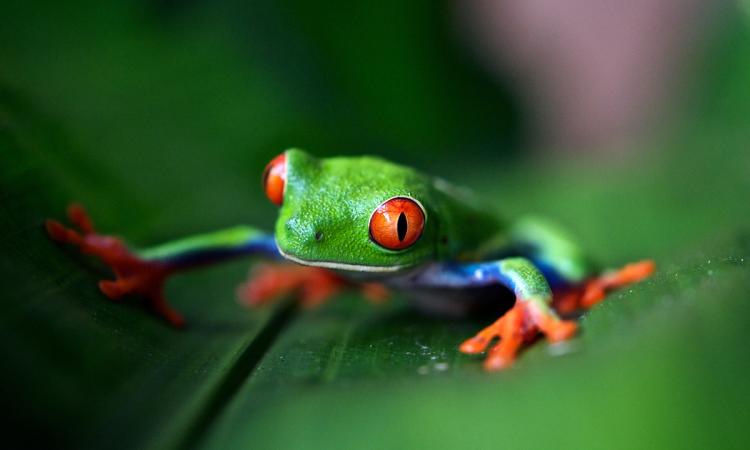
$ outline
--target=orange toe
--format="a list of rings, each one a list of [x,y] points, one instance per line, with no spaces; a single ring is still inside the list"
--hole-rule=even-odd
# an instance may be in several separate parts
[[[504,355],[497,352],[492,352],[488,355],[483,364],[484,369],[491,372],[496,371],[500,371],[508,368],[512,366],[515,361],[515,355]]]
[[[45,223],[45,227],[48,234],[55,241],[63,243],[68,243],[76,245],[81,245],[84,239],[75,231],[66,227],[59,222],[54,220],[48,219]]]
[[[108,280],[101,280],[98,285],[101,291],[109,298],[115,300],[120,298],[124,293],[118,285],[116,281]]]
[[[613,282],[613,287],[617,287],[641,281],[651,275],[656,270],[655,262],[651,260],[645,260],[634,263],[628,264],[616,272],[614,281]]]
[[[506,369],[512,365],[523,342],[524,330],[524,322],[529,316],[525,313],[526,303],[522,301],[517,301],[515,306],[506,312],[505,319],[501,324],[501,333],[499,343],[491,349],[484,363],[484,368],[489,371],[496,371]]]
[[[546,330],[545,334],[550,342],[560,342],[572,338],[576,334],[578,326],[574,321],[559,320]]]
[[[75,225],[85,234],[90,234],[95,232],[93,222],[88,214],[84,208],[80,204],[74,203],[68,207],[67,212],[69,218],[71,222]]]
[[[483,352],[486,349],[490,342],[491,341],[480,336],[476,336],[466,340],[459,346],[459,350],[463,353],[470,354],[475,354]]]
[[[489,345],[493,339],[501,336],[507,315],[507,311],[506,314],[501,317],[492,324],[482,330],[474,336],[466,340],[459,346],[459,350],[464,353],[471,354],[475,354],[483,352]]]

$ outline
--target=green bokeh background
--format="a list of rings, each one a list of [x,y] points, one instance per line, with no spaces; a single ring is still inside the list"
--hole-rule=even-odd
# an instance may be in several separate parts
[[[750,286],[748,210],[750,183],[750,16],[738,7],[689,61],[691,73],[674,115],[659,118],[658,132],[622,162],[531,158],[526,144],[534,139],[513,85],[491,77],[469,56],[450,23],[450,4],[427,2],[340,2],[322,7],[305,1],[179,2],[137,1],[3,2],[0,6],[0,279],[2,285],[0,398],[4,407],[3,433],[9,447],[102,448],[376,448],[380,447],[421,448],[743,448],[746,444],[750,390],[745,382],[750,363],[746,334]],[[264,163],[288,146],[299,146],[319,155],[375,153],[472,187],[509,217],[530,212],[551,217],[567,227],[595,257],[612,265],[654,256],[661,270],[652,280],[619,293],[583,318],[582,335],[565,348],[532,347],[509,373],[483,374],[477,359],[458,354],[455,346],[488,320],[449,320],[420,316],[401,297],[377,308],[351,293],[315,311],[299,311],[289,303],[250,312],[234,303],[233,286],[246,276],[247,261],[185,275],[169,285],[169,295],[192,324],[182,333],[168,328],[136,306],[109,303],[96,290],[96,280],[108,275],[98,264],[51,244],[42,231],[43,218],[60,215],[70,200],[84,202],[100,225],[143,245],[243,222],[270,229],[276,214],[258,185]]]

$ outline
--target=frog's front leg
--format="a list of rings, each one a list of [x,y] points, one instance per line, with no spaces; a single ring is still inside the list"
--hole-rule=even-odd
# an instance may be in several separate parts
[[[305,307],[313,308],[319,306],[345,289],[357,288],[364,297],[374,303],[380,303],[387,299],[390,295],[389,291],[380,283],[356,283],[348,280],[337,273],[323,268],[284,263],[263,263],[251,268],[248,280],[240,285],[237,291],[237,296],[243,304],[253,307],[269,303],[287,295],[295,295]]]
[[[500,370],[512,364],[522,344],[535,338],[540,331],[551,341],[555,342],[567,339],[575,334],[577,327],[575,322],[560,319],[550,306],[552,295],[547,281],[540,271],[526,258],[514,257],[495,261],[463,264],[455,263],[437,264],[418,274],[413,282],[421,286],[438,287],[467,288],[500,284],[512,290],[517,298],[513,307],[494,323],[463,343],[460,347],[461,352],[472,354],[483,352],[495,338],[500,338],[499,342],[491,348],[485,360],[484,366],[488,370]]]
[[[255,307],[272,302],[287,295],[296,295],[304,306],[309,307],[318,306],[345,288],[347,284],[343,278],[334,272],[321,268],[282,263],[275,264],[263,263],[251,268],[248,280],[240,285],[237,290],[237,296],[244,305]]]
[[[111,299],[118,299],[125,295],[132,294],[144,297],[156,312],[174,326],[181,326],[185,323],[182,315],[169,305],[164,295],[164,284],[167,278],[177,272],[230,259],[238,256],[255,254],[273,258],[280,258],[273,236],[249,227],[239,227],[190,237],[140,251],[129,248],[120,238],[97,233],[89,216],[80,205],[71,205],[68,209],[68,218],[77,229],[69,228],[54,220],[47,220],[46,227],[48,234],[56,241],[75,245],[84,253],[96,256],[114,271],[116,280],[101,280],[99,286],[102,292]]]

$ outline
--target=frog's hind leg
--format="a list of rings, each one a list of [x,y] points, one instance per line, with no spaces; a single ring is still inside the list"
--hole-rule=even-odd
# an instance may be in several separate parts
[[[646,260],[629,264],[617,270],[612,270],[599,274],[597,268],[584,253],[565,233],[554,226],[539,219],[527,218],[519,221],[512,227],[510,235],[512,245],[526,249],[524,256],[528,257],[542,272],[551,284],[554,294],[553,308],[562,315],[572,314],[590,308],[602,301],[608,292],[645,279],[655,271],[654,261]]]
[[[564,290],[559,294],[555,293],[553,305],[557,311],[563,314],[567,314],[591,308],[601,302],[609,292],[643,280],[651,275],[655,270],[655,263],[651,260],[644,260],[628,264],[619,269],[606,271],[598,276],[592,277],[580,284]]]
[[[500,370],[511,366],[522,345],[535,340],[540,333],[546,336],[550,342],[557,342],[570,338],[575,334],[577,327],[575,322],[560,319],[550,306],[551,292],[546,279],[530,260],[523,258],[506,258],[501,260],[478,263],[454,264],[438,264],[427,269],[416,276],[412,281],[416,286],[433,287],[449,287],[453,288],[495,285],[502,285],[512,290],[516,297],[515,305],[495,322],[461,344],[460,349],[463,353],[476,354],[490,348],[483,367],[488,370]],[[499,343],[492,345],[495,338],[499,338]]]

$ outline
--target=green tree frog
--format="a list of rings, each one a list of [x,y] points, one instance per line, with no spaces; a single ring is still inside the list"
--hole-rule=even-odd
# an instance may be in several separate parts
[[[493,323],[460,345],[460,351],[471,354],[486,352],[484,367],[492,371],[511,366],[521,346],[542,334],[551,342],[566,340],[576,334],[577,322],[561,318],[590,307],[601,301],[607,291],[643,279],[655,269],[651,260],[630,264],[618,270],[600,272],[568,237],[537,220],[503,221],[464,190],[413,169],[373,157],[341,157],[320,159],[293,148],[272,159],[262,176],[266,196],[280,208],[273,235],[245,226],[189,237],[139,251],[126,245],[120,238],[97,233],[83,208],[73,204],[67,211],[74,229],[50,219],[45,226],[52,239],[78,246],[82,252],[96,256],[114,270],[115,280],[102,280],[98,286],[106,296],[115,299],[130,293],[145,297],[156,312],[174,326],[183,326],[184,318],[168,304],[162,291],[166,278],[175,273],[245,255],[259,255],[270,259],[290,261],[298,265],[266,265],[239,290],[248,303],[257,304],[293,292],[309,304],[319,303],[347,286],[360,286],[369,297],[378,298],[391,289],[413,297],[420,305],[448,313],[466,309],[471,305],[506,302],[506,311]]]

